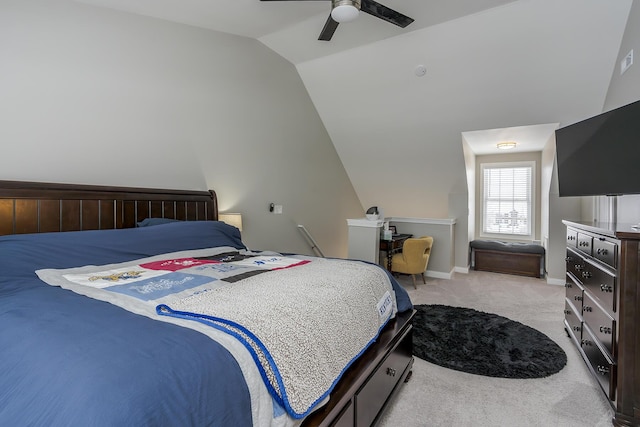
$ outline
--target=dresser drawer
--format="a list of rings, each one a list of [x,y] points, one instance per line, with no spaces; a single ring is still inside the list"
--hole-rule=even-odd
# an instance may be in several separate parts
[[[604,308],[612,314],[617,311],[616,300],[615,296],[617,293],[616,285],[617,286],[615,275],[608,272],[591,263],[586,262],[583,270],[580,279],[586,290],[599,301]]]
[[[577,236],[578,234],[576,230],[568,229],[567,232],[566,241],[566,245],[569,247],[576,248],[577,246]]]
[[[575,251],[568,248],[567,247],[565,260],[566,264],[566,271],[574,276],[579,280],[581,280],[582,273],[585,267],[585,261],[583,257]]]
[[[576,309],[571,301],[567,298],[565,301],[565,325],[576,343],[580,343],[582,338],[582,318]]]
[[[577,249],[578,249],[591,257],[592,253],[593,236],[582,233],[578,233],[577,240]]]
[[[601,350],[596,343],[596,339],[591,332],[588,326],[583,326],[583,338],[581,343],[581,347],[587,358],[590,367],[594,375],[605,393],[610,400],[615,400],[615,392],[616,388],[615,377],[616,379],[615,365]]]
[[[354,415],[354,406],[350,400],[347,405],[343,409],[338,417],[338,419],[331,423],[330,427],[353,427],[355,422]]]
[[[603,238],[594,238],[593,243],[593,256],[597,259],[615,269],[617,265],[617,261],[616,257],[617,253],[617,244],[613,242],[607,240]]]
[[[585,292],[583,306],[583,320],[589,327],[595,337],[599,340],[603,347],[608,351],[610,355],[615,356],[615,351],[616,321],[607,313],[601,309],[591,296],[589,292]]]
[[[370,409],[372,408],[382,408],[396,386],[403,376],[404,371],[410,366],[412,355],[412,337],[410,328],[401,339],[396,347],[386,358],[358,392],[355,397],[356,427],[370,426],[379,415]]]
[[[580,312],[582,308],[583,294],[583,289],[581,285],[575,281],[571,275],[567,274],[565,286],[566,290],[566,297]]]

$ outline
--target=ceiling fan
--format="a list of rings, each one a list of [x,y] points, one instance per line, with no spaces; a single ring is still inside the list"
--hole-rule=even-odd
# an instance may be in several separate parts
[[[375,17],[379,18],[403,28],[412,23],[413,19],[372,0],[331,0],[332,4],[332,10],[317,40],[330,41],[339,24],[340,23],[349,22],[357,18],[360,10]],[[260,0],[263,1],[310,1],[308,0]]]

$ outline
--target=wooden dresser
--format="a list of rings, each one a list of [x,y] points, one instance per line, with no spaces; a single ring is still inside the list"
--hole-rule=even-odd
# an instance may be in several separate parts
[[[579,350],[590,371],[597,380],[615,411],[613,426],[640,426],[640,231],[631,228],[631,224],[618,224],[562,221],[567,226],[565,328]]]

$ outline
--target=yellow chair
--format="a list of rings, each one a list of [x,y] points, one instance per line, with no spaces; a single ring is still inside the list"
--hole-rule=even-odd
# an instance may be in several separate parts
[[[422,274],[423,283],[426,283],[424,273],[427,267],[433,242],[432,236],[424,236],[419,238],[410,238],[405,241],[401,253],[394,254],[392,258],[392,266],[391,271],[395,273],[400,273],[409,274],[412,276],[414,288],[417,288],[416,283],[415,274]]]

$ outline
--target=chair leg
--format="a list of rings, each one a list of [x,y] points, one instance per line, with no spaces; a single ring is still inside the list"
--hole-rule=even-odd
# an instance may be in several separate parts
[[[426,285],[426,281],[424,273],[425,272],[421,273],[424,285],[425,283]]]
[[[411,275],[413,282],[414,288],[417,289],[416,281],[415,276],[416,275],[412,274]]]

